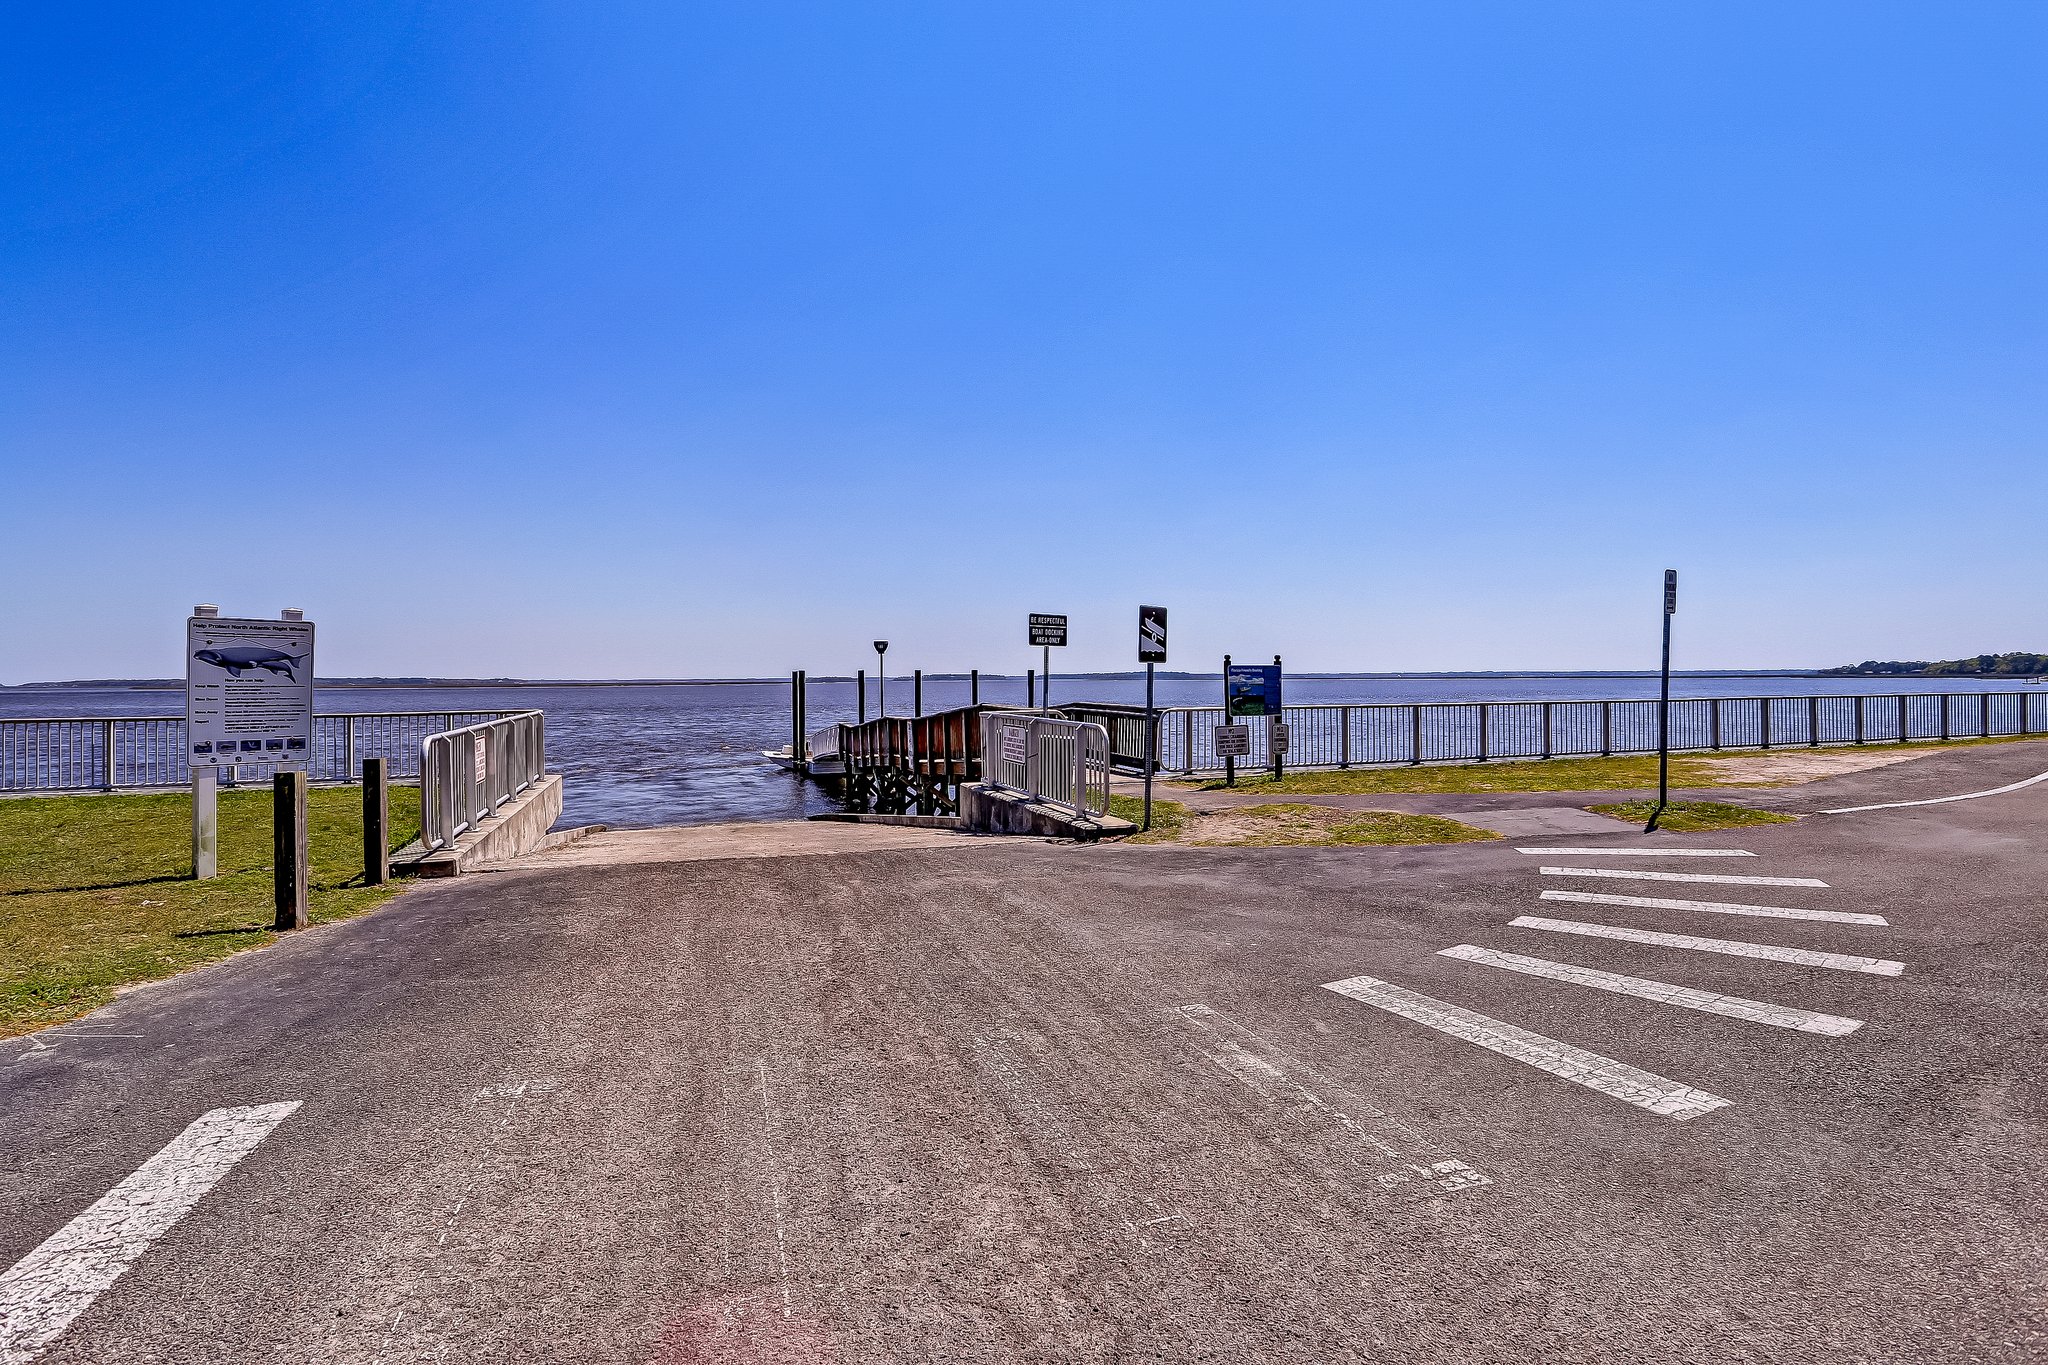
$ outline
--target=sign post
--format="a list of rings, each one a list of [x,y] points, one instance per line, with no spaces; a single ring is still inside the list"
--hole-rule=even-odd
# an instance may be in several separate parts
[[[1067,617],[1063,614],[1031,613],[1028,618],[1028,642],[1043,649],[1043,681],[1041,707],[1050,709],[1050,647],[1064,647],[1068,644]]]
[[[312,726],[314,669],[314,627],[297,609],[287,609],[279,621],[220,618],[217,607],[202,603],[188,620],[186,658],[186,756],[192,773],[193,819],[192,842],[195,880],[216,876],[218,851],[218,772],[246,762],[289,771],[308,767]]]
[[[1280,655],[1276,654],[1268,685],[1267,706],[1269,753],[1271,761],[1273,781],[1278,782],[1282,776],[1283,755],[1286,751],[1289,735],[1283,719],[1281,688],[1282,664]]]
[[[1657,802],[1645,826],[1645,833],[1654,832],[1668,802],[1669,717],[1670,693],[1671,628],[1677,602],[1677,570],[1667,569],[1664,575],[1662,622],[1662,655],[1660,685],[1659,726],[1659,778]]]
[[[1158,746],[1158,724],[1154,693],[1154,676],[1156,664],[1167,660],[1167,608],[1141,605],[1139,612],[1139,659],[1146,666],[1146,745],[1143,829],[1149,831],[1152,821],[1153,786]]]
[[[1280,713],[1281,689],[1279,656],[1273,666],[1251,665],[1233,665],[1226,655],[1224,672],[1226,720],[1234,724],[1241,717],[1267,717],[1269,747],[1286,744],[1285,727],[1276,727],[1274,718]],[[1233,785],[1233,762],[1226,756],[1226,785]],[[1278,754],[1272,754],[1274,778],[1280,777]]]

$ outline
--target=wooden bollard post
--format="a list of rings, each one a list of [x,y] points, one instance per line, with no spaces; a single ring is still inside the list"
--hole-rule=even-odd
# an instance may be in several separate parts
[[[381,758],[367,758],[362,761],[364,885],[381,885],[389,880],[389,827],[388,760]]]
[[[307,773],[302,770],[276,772],[274,779],[273,818],[273,858],[276,915],[273,928],[281,931],[308,926],[309,853],[307,831]]]

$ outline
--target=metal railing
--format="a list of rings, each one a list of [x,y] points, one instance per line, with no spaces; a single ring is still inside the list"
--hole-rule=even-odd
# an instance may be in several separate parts
[[[542,778],[545,771],[545,734],[543,713],[537,710],[509,714],[500,718],[424,736],[419,745],[419,771],[421,778],[421,843],[429,851],[442,848]]]
[[[190,780],[183,716],[130,717],[0,718],[0,791],[108,790],[183,786]],[[416,777],[420,740],[428,734],[514,714],[503,710],[326,714],[315,716],[309,755],[309,776],[312,781],[353,781],[359,779],[362,758],[386,758],[393,778]],[[274,768],[267,763],[249,762],[238,765],[237,781],[266,784]]]
[[[1654,699],[1287,706],[1282,714],[1289,731],[1288,767],[1339,767],[1653,753],[1658,748],[1658,702]],[[2048,687],[2022,691],[1673,699],[1671,703],[1671,747],[1675,750],[1763,749],[2048,734]],[[1160,709],[1159,768],[1172,772],[1212,771],[1224,766],[1214,750],[1213,729],[1224,722],[1222,707],[1173,707]],[[1078,705],[1061,710],[1096,721],[1120,711],[1115,765],[1122,771],[1137,771],[1143,760],[1143,732],[1127,719],[1133,708]],[[1252,768],[1270,764],[1267,727],[1255,718],[1246,722],[1253,751],[1239,763]]]
[[[1104,815],[1109,809],[1110,740],[1103,725],[1017,711],[986,711],[981,718],[982,780],[987,783],[1067,806],[1078,815]]]

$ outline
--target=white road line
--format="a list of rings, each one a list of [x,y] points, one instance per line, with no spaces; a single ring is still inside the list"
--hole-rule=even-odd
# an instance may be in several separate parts
[[[1888,920],[1883,916],[1859,912],[1844,912],[1717,902],[1643,897],[1577,891],[1545,889],[1538,898],[1544,900],[1631,906],[1647,908],[1879,926],[1888,926]]]
[[[1754,876],[1715,874],[1691,874],[1616,868],[1583,868],[1544,866],[1539,869],[1540,874],[1646,880],[1747,885],[1816,887],[1824,888],[1829,884],[1814,878]]]
[[[1819,813],[1833,814],[1892,809],[1929,805],[1994,796],[2011,792],[2048,780],[2048,773],[2044,773],[2023,780],[1992,789],[1937,798],[1825,810]]]
[[[1363,976],[1325,984],[1325,989],[1400,1016],[1643,1109],[1683,1121],[1731,1105],[1731,1101],[1439,1000],[1369,977]]]
[[[293,1102],[214,1110],[201,1117],[102,1198],[0,1276],[0,1365],[27,1365],[182,1216],[301,1103]]]
[[[1749,851],[1736,849],[1684,848],[1524,847],[1516,851],[1529,855],[1568,856],[1608,856],[1627,857],[1648,856],[1667,857],[1671,856],[1694,857],[1752,857],[1757,856]]]
[[[1860,1020],[1802,1010],[1567,964],[1461,944],[1441,951],[1439,955],[1536,976],[1748,1021],[1830,1036],[1843,1036],[1862,1027]]]
[[[1885,976],[1901,976],[1905,966],[1898,961],[1712,938],[1645,931],[1599,924],[1521,915],[1510,922],[1510,926],[1528,928],[1674,948],[1717,953]]]

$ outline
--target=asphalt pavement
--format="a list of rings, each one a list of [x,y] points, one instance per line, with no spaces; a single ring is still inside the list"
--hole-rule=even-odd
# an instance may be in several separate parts
[[[0,1361],[1085,1361],[2019,1361],[2048,1359],[2043,873],[2048,781],[1992,797],[1709,834],[1576,836],[1435,848],[1193,849],[928,836],[913,846],[666,860],[645,836],[615,865],[590,841],[514,869],[420,887],[378,911],[129,995],[83,1021],[0,1045],[0,1267]],[[1983,790],[2048,770],[2044,745],[1993,745],[1811,784],[1784,801],[1801,810]]]

